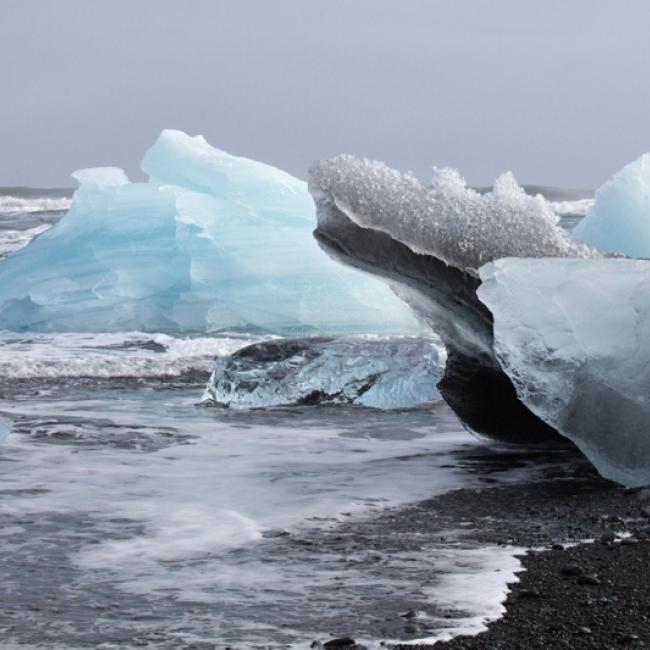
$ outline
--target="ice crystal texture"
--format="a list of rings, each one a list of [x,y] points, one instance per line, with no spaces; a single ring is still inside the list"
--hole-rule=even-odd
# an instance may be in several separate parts
[[[219,359],[204,396],[205,400],[234,408],[246,408],[293,404],[354,404],[383,409],[408,408],[440,398],[436,386],[444,366],[444,352],[437,341],[424,339],[398,338],[345,337],[336,339],[315,337],[313,338],[274,340],[255,344]]]
[[[310,170],[310,190],[317,201],[323,196],[329,200],[356,225],[385,233],[417,253],[430,255],[456,268],[474,272],[484,263],[504,257],[591,257],[599,255],[587,245],[572,240],[568,233],[558,225],[559,217],[542,195],[532,196],[525,193],[509,172],[497,179],[492,190],[483,194],[467,187],[464,180],[456,170],[446,168],[436,170],[432,181],[423,182],[408,173],[401,173],[379,162],[343,155],[315,163]]]

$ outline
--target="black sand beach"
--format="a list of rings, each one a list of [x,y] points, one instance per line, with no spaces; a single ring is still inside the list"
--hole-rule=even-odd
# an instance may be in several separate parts
[[[410,648],[462,649],[593,648],[647,647],[650,642],[650,585],[648,581],[648,561],[650,557],[650,491],[623,488],[603,479],[574,451],[550,455],[544,479],[534,484],[487,486],[480,490],[457,490],[392,515],[391,527],[400,534],[417,532],[424,536],[468,522],[466,539],[486,543],[517,545],[531,549],[520,557],[523,567],[517,583],[511,584],[504,617],[491,623],[486,631],[474,636],[462,636],[432,645],[393,646],[396,650]],[[427,636],[427,619],[402,613],[402,635]],[[492,462],[489,456],[471,459],[479,464]],[[514,453],[511,462],[518,462]],[[537,460],[543,463],[543,453]]]

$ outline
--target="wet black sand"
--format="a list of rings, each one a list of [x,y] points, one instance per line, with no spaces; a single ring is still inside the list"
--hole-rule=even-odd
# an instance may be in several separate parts
[[[650,559],[650,543],[645,541],[620,543],[601,543],[528,554],[523,560],[526,570],[520,574],[521,582],[513,586],[506,602],[507,612],[503,618],[491,624],[488,630],[475,637],[458,637],[450,642],[429,646],[439,650],[450,649],[581,648],[600,649],[628,647],[641,648],[650,645],[650,586],[648,582],[648,566]]]
[[[628,490],[603,479],[575,452],[567,452],[563,460],[556,455],[543,472],[543,479],[533,484],[489,486],[479,490],[457,490],[400,512],[393,523],[394,528],[402,531],[417,528],[424,534],[456,525],[461,518],[467,528],[466,539],[483,542],[518,545],[533,549],[521,557],[523,568],[519,582],[512,584],[505,606],[506,614],[477,636],[465,636],[427,646],[406,646],[402,648],[471,649],[582,648],[627,648],[650,647],[650,490]],[[426,635],[426,624],[414,618],[409,623],[419,626],[419,637]],[[474,460],[479,468],[483,464],[479,454]],[[510,461],[517,463],[517,453]],[[502,455],[499,462],[509,462]]]
[[[425,537],[463,522],[466,541],[514,545],[534,549],[521,556],[523,568],[518,582],[512,584],[505,604],[506,614],[477,636],[464,636],[431,645],[392,646],[396,650],[411,648],[504,650],[534,648],[650,648],[650,490],[628,490],[603,479],[575,451],[549,454],[542,480],[511,485],[491,485],[488,477],[484,489],[460,489],[386,516],[393,520],[386,527],[401,535],[417,533]],[[402,617],[401,638],[421,638],[436,631],[427,624],[426,616]],[[466,461],[482,471],[496,460],[487,453],[467,456]],[[500,472],[499,464],[526,462],[531,456],[514,453],[510,457],[500,455],[493,471]],[[398,632],[398,624],[394,622],[385,632]],[[374,524],[383,527],[386,523],[381,516]],[[543,451],[534,462],[545,463]],[[422,611],[422,607],[414,604],[413,611]]]
[[[0,610],[0,647],[7,640],[26,647],[123,648],[146,646],[163,650],[268,647],[288,647],[296,638],[295,630],[321,630],[316,648],[337,637],[365,639],[417,639],[438,634],[441,620],[463,615],[431,602],[430,593],[437,588],[436,554],[456,544],[478,547],[491,544],[540,549],[522,556],[524,571],[510,590],[505,617],[491,624],[486,632],[429,647],[444,648],[629,648],[650,646],[648,566],[650,558],[650,490],[628,490],[600,478],[575,450],[534,451],[469,445],[453,459],[453,466],[481,486],[456,490],[410,506],[386,510],[365,519],[320,526],[292,534],[278,529],[253,548],[236,551],[243,562],[248,554],[256,554],[270,566],[292,562],[317,569],[323,580],[310,585],[305,581],[305,601],[301,607],[279,595],[273,607],[260,603],[216,604],[192,603],[190,611],[169,599],[124,594],[107,581],[87,585],[65,554],[95,539],[131,534],[136,522],[105,522],[89,515],[45,513],[29,518],[8,514],[0,518],[0,527],[17,531],[6,537],[19,551],[0,555],[0,570],[5,586],[5,607]],[[185,612],[208,626],[215,616],[226,621],[219,642],[182,642],[165,624]],[[241,643],[246,619],[275,631],[262,643]],[[402,592],[394,586],[402,579],[420,586],[421,591]]]

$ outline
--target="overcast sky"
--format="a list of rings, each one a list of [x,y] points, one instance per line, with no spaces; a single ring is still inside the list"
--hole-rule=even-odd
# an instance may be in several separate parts
[[[212,145],[273,164],[304,178],[310,161],[344,152],[378,159],[427,177],[432,166],[455,165],[472,184],[488,184],[501,172],[510,168],[521,182],[595,187],[622,165],[650,149],[650,2],[644,0],[29,0],[0,0],[0,185],[74,186],[69,173],[84,166],[118,165],[137,178],[138,161],[163,127],[203,134]]]

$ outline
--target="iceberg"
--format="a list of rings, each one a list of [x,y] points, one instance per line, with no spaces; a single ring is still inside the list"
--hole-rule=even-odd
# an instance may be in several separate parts
[[[0,263],[0,328],[12,330],[103,332],[118,331],[197,332],[238,331],[292,334],[412,333],[421,331],[420,323],[389,287],[378,279],[344,268],[322,253],[311,234],[316,224],[314,206],[305,183],[276,168],[215,149],[202,138],[167,129],[144,157],[141,168],[150,176],[148,182],[131,182],[120,168],[81,169],[72,176],[80,183],[68,212],[57,224]]]
[[[397,337],[393,338],[377,337],[311,337],[298,339],[280,339],[255,343],[218,360],[204,395],[204,402],[240,409],[296,404],[351,404],[381,409],[411,408],[440,398],[436,385],[444,366],[444,352],[438,341],[419,338]]]
[[[528,197],[509,174],[501,177],[490,192],[470,190],[456,171],[440,170],[428,184],[377,163],[344,156],[313,165],[309,185],[317,206],[318,227],[316,234],[322,247],[337,260],[391,280],[398,294],[438,333],[447,351],[446,369],[438,387],[442,396],[470,429],[494,438],[517,442],[559,442],[559,436],[576,445],[604,476],[629,486],[650,485],[650,364],[650,309],[647,298],[650,291],[650,259],[650,250],[650,153],[625,167],[597,191],[592,204],[590,197],[569,197],[570,202],[548,203],[542,196]],[[582,210],[588,213],[570,233]],[[562,230],[556,213],[563,214]]]
[[[475,294],[480,283],[477,270],[483,262],[505,256],[599,258],[602,254],[586,244],[574,241],[566,230],[559,226],[559,217],[542,196],[529,197],[510,175],[503,176],[492,191],[480,193],[467,187],[457,171],[440,170],[431,182],[425,183],[408,174],[402,174],[381,163],[341,156],[314,164],[310,170],[309,189],[316,203],[318,224],[316,236],[324,251],[344,264],[383,277],[440,338],[448,353],[444,374],[438,385],[441,395],[465,425],[474,432],[507,442],[558,443],[562,440],[555,430],[531,411],[518,398],[513,383],[500,366],[493,349],[492,314]]]
[[[650,258],[650,152],[628,164],[617,173],[596,192],[593,205],[573,231],[573,236],[596,247],[600,250],[635,258]]]
[[[589,260],[564,259],[502,259],[482,267],[478,295],[494,315],[494,345],[499,362],[514,384],[520,399],[533,412],[577,445],[603,476],[629,486],[650,485],[650,315],[650,261],[623,259]]]

